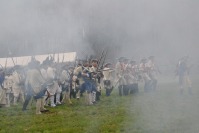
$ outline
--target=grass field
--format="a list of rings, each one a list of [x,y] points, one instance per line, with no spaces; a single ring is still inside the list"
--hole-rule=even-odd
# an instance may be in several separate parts
[[[115,89],[110,97],[105,97],[103,92],[100,102],[92,106],[86,106],[83,99],[79,101],[73,100],[73,105],[69,105],[67,104],[59,106],[55,108],[48,108],[50,112],[40,115],[35,115],[35,104],[29,107],[29,111],[23,112],[21,111],[22,105],[14,106],[7,108],[0,108],[0,133],[20,133],[24,132],[45,133],[118,133],[198,133],[199,131],[198,125],[199,121],[199,97],[198,84],[197,79],[193,80],[193,95],[189,95],[186,89],[183,95],[180,95],[177,84],[177,79],[172,79],[169,77],[164,77],[164,79],[160,78],[158,88],[156,92],[146,93],[143,92],[143,86],[141,83],[139,95],[130,95],[126,97],[118,97],[118,90]]]

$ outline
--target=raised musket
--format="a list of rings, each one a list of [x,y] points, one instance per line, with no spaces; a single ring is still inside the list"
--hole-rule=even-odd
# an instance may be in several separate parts
[[[103,69],[104,64],[107,56],[108,50],[106,50],[106,53],[105,53],[103,61],[101,65],[100,69]]]

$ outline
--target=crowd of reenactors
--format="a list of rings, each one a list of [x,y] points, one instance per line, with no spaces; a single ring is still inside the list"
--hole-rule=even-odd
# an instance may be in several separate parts
[[[92,58],[94,59],[77,60],[73,63],[58,63],[54,62],[53,58],[47,57],[46,60],[41,63],[33,57],[28,65],[29,66],[15,66],[8,71],[2,68],[0,72],[0,83],[1,87],[0,92],[0,104],[6,107],[17,105],[20,99],[23,104],[22,110],[26,112],[27,107],[30,103],[32,99],[36,101],[36,114],[42,114],[42,112],[48,111],[45,106],[55,107],[62,104],[67,103],[72,104],[71,98],[74,98],[78,100],[84,99],[86,105],[92,105],[99,101],[100,101],[101,92],[104,90],[106,96],[110,96],[113,90],[118,88],[119,96],[125,96],[131,94],[135,94],[139,92],[138,82],[144,82],[144,91],[147,92],[155,91],[157,87],[157,73],[161,73],[157,67],[156,68],[154,56],[149,56],[151,57],[141,59],[139,62],[122,57],[118,58],[116,63],[105,63],[105,58],[103,62],[102,60],[103,56],[98,59]]]

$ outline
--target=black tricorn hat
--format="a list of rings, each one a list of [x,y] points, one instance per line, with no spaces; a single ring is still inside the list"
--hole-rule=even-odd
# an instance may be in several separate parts
[[[98,62],[98,60],[96,59],[92,59],[91,63],[92,62]]]

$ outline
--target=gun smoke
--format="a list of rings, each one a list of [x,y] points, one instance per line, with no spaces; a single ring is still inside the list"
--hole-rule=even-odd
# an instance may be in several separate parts
[[[10,50],[12,54],[11,56],[18,56],[44,54],[63,52],[69,52],[74,51],[78,53],[80,58],[91,54],[95,54],[99,55],[103,49],[108,49],[108,60],[123,56],[140,61],[139,60],[144,57],[147,57],[151,55],[155,56],[159,64],[173,67],[180,57],[188,55],[198,66],[199,60],[198,48],[199,38],[199,17],[198,19],[199,9],[198,7],[199,1],[193,0],[108,0],[104,1],[100,0],[42,0],[1,0],[0,3],[0,42],[1,46],[0,53],[0,57],[7,57]],[[172,119],[169,113],[176,114],[178,113],[172,113],[173,110],[167,110],[171,106],[166,104],[163,111],[161,107],[162,106],[157,106],[157,112],[162,110],[164,115],[160,119],[166,119],[165,123],[169,123]],[[150,117],[142,105],[143,117],[154,120],[155,128],[164,126],[158,121],[159,117]],[[187,108],[183,113],[184,116],[190,116]],[[180,103],[179,99],[173,99],[175,105]],[[137,101],[135,104],[141,106],[142,102]],[[195,110],[199,110],[194,105],[189,107],[194,107]],[[156,103],[156,99],[151,101]],[[177,110],[182,107],[174,108]],[[198,120],[194,119],[197,124]],[[191,111],[195,114],[197,112]]]

